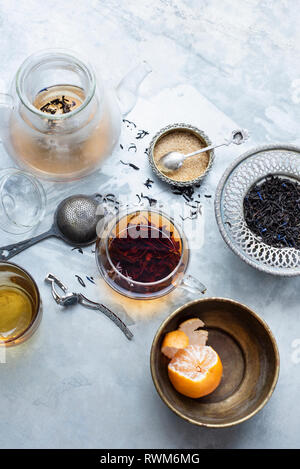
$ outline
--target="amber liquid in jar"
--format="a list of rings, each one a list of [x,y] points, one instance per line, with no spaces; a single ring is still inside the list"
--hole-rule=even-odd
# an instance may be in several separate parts
[[[84,112],[85,92],[81,87],[64,84],[60,84],[43,89],[34,97],[32,105],[45,114],[45,118],[50,117],[43,133],[31,128],[33,123],[26,119],[26,125],[18,118],[13,117],[11,123],[11,139],[14,151],[18,156],[19,163],[30,170],[38,171],[40,176],[57,180],[70,180],[89,173],[98,167],[103,160],[109,155],[113,130],[104,107],[103,114],[96,99],[89,105],[89,114],[84,125],[73,131],[69,131],[69,123],[80,121],[80,113]],[[59,120],[64,116],[70,116],[70,121]],[[74,121],[72,116],[74,111],[78,113]]]
[[[34,305],[32,300],[28,293],[19,286],[12,284],[0,285],[0,342],[4,343],[14,339],[23,334],[26,329],[30,326],[34,317]]]
[[[42,313],[39,294],[36,284],[29,274],[16,265],[8,262],[2,262],[0,265],[0,346],[8,346],[17,344],[27,340],[36,329],[38,327]]]

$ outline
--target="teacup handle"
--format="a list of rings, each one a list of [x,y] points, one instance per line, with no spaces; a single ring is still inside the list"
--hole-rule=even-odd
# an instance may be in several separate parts
[[[207,290],[206,286],[196,278],[189,274],[183,276],[181,281],[178,285],[178,287],[180,287],[190,292],[195,293],[199,293],[204,294]]]

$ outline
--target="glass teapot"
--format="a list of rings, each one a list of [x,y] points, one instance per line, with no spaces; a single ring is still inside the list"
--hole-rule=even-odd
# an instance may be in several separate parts
[[[6,150],[19,166],[42,178],[57,181],[64,181],[78,179],[87,175],[99,168],[103,160],[111,154],[120,134],[122,116],[126,115],[135,105],[139,86],[151,69],[147,63],[143,62],[126,75],[115,91],[104,85],[97,72],[97,78],[91,67],[71,53],[60,50],[46,50],[31,55],[20,67],[13,82],[11,94],[0,93],[0,135]]]

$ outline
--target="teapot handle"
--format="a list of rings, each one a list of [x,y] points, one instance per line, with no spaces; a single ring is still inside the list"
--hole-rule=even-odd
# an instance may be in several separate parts
[[[120,82],[116,89],[116,92],[118,99],[122,115],[125,116],[132,110],[135,105],[137,101],[138,95],[138,91],[141,84],[145,78],[152,70],[151,66],[145,61],[143,61],[138,65],[126,74]]]
[[[0,126],[1,130],[7,126],[11,111],[12,111],[14,101],[12,96],[8,94],[4,93],[0,93]],[[1,134],[0,135],[0,142],[2,141]]]

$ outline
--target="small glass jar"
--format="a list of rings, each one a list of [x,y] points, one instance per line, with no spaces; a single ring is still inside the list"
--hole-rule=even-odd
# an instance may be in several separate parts
[[[16,345],[24,342],[35,332],[40,323],[42,315],[42,307],[39,290],[35,281],[27,271],[15,264],[7,262],[0,262],[0,347],[7,347]]]
[[[189,249],[187,239],[182,229],[178,227],[172,219],[160,211],[149,209],[136,209],[122,212],[108,221],[98,235],[96,246],[96,261],[99,269],[105,281],[117,292],[128,297],[136,299],[151,299],[160,297],[169,293],[178,286],[197,292],[203,293],[206,289],[200,281],[189,275],[185,275],[189,260]],[[126,242],[122,244],[122,251],[118,260],[118,250],[113,249],[116,238],[129,239],[129,252],[126,251]],[[161,246],[162,262],[159,258],[159,244],[162,240],[166,242]],[[126,262],[131,268],[131,272],[125,271]],[[155,259],[151,259],[151,254],[156,249]],[[154,240],[157,247],[151,246]],[[160,276],[160,271],[167,274]],[[138,246],[135,239],[139,238]],[[145,250],[141,249],[145,243]],[[166,266],[166,257],[169,265]],[[155,281],[149,281],[153,277]],[[168,244],[170,248],[168,253]],[[136,243],[136,251],[134,244]],[[146,271],[146,275],[142,274]],[[132,273],[134,271],[134,279]]]

